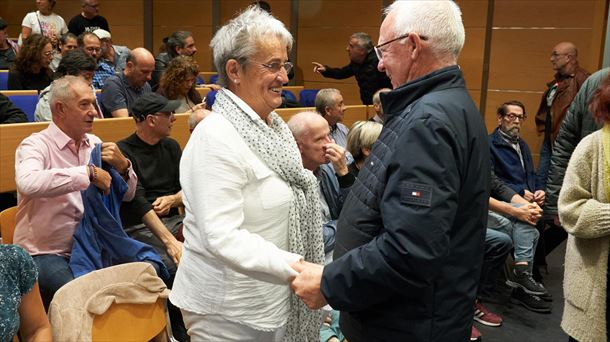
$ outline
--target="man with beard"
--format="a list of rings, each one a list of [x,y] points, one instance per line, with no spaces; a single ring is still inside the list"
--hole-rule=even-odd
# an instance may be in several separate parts
[[[521,102],[513,100],[503,103],[497,110],[498,127],[489,136],[490,153],[493,171],[502,182],[528,201],[534,203],[539,207],[544,207],[545,193],[542,184],[536,184],[536,180],[533,161],[530,150],[526,142],[520,138],[521,125],[526,118],[525,108]],[[512,236],[515,249],[514,279],[509,280],[510,285],[514,287],[513,300],[531,310],[541,312],[549,312],[548,305],[542,305],[539,297],[550,301],[548,293],[543,286],[532,278],[532,266],[534,253],[539,235],[535,227],[506,214],[490,205],[490,216],[488,222],[488,226],[493,229],[503,230]],[[505,216],[494,213],[498,212]]]

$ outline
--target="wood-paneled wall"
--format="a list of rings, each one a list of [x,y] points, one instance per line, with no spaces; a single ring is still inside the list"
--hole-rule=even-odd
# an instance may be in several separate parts
[[[496,127],[495,109],[502,102],[513,99],[522,100],[530,117],[525,123],[523,135],[530,144],[536,160],[541,139],[535,133],[533,118],[546,83],[552,78],[553,72],[549,60],[549,55],[554,45],[562,41],[573,41],[578,48],[580,65],[593,73],[601,64],[608,9],[607,0],[456,0],[462,9],[467,41],[458,61],[465,75],[467,87],[475,103],[479,105],[483,96],[486,107],[482,109],[489,132]],[[346,47],[349,36],[355,32],[363,31],[369,33],[376,44],[382,19],[382,9],[387,0],[299,0],[295,1],[297,18],[292,18],[293,0],[268,0],[274,14],[290,29],[292,20],[296,21],[295,43],[296,55],[295,83],[310,88],[335,87],[343,93],[346,104],[360,104],[358,87],[354,78],[343,80],[327,79],[313,72],[311,62],[315,61],[334,66],[342,66],[348,63]],[[144,45],[144,5],[150,1],[152,8],[152,24],[153,48],[155,55],[163,37],[176,30],[188,30],[194,33],[198,49],[196,56],[201,71],[212,71],[211,52],[208,46],[213,33],[214,9],[218,11],[217,23],[221,25],[250,4],[252,0],[102,0],[101,12],[109,21],[115,43],[135,47]],[[24,14],[35,9],[35,0],[2,0],[0,4],[0,15],[10,23],[9,34],[16,37],[20,31],[20,24]],[[80,11],[80,0],[59,0],[55,10],[67,21]],[[493,11],[488,24],[488,10],[493,4]],[[486,34],[491,34],[488,47],[486,43]],[[489,53],[487,59],[485,53],[487,47]]]
[[[100,8],[100,13],[108,20],[114,44],[119,45],[125,45],[132,48],[142,46],[144,41],[143,39],[144,31],[143,25],[144,21],[143,12],[144,0],[102,0]],[[25,15],[29,12],[36,10],[35,0],[4,0],[0,2],[0,17],[4,18],[9,25],[8,32],[10,37],[17,37],[21,31],[21,23]],[[80,0],[58,0],[53,12],[63,17],[67,25],[72,17],[81,12],[81,4]]]

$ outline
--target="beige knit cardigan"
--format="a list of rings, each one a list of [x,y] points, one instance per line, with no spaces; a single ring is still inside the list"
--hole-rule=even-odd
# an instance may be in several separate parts
[[[581,342],[593,341],[597,342],[606,341],[606,288],[610,239],[610,204],[605,192],[602,178],[604,169],[603,158],[602,131],[597,131],[583,139],[576,148],[570,160],[558,201],[559,216],[565,230],[569,233],[565,257],[564,291],[565,301],[561,326],[566,333]]]

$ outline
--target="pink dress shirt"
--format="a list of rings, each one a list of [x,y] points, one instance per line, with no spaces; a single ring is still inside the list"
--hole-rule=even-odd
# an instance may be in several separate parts
[[[50,254],[69,255],[71,251],[73,234],[83,215],[83,203],[80,191],[86,189],[90,184],[87,169],[92,149],[102,141],[93,134],[86,134],[77,151],[75,142],[52,122],[45,130],[33,134],[22,141],[16,151],[15,165],[16,171],[16,182],[18,193],[18,207],[14,237],[14,242],[28,251],[31,255]],[[123,200],[131,200],[134,196],[137,182],[137,178],[130,164],[129,170],[128,189]]]

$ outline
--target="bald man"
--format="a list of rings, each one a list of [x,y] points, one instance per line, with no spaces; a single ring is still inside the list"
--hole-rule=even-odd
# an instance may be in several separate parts
[[[535,118],[538,134],[544,135],[536,177],[536,187],[546,191],[546,186],[553,146],[563,120],[570,104],[589,75],[588,71],[579,66],[578,59],[578,52],[576,46],[570,42],[561,42],[554,47],[550,57],[550,61],[555,72],[554,79],[547,84],[548,88],[542,96],[540,105]],[[536,253],[535,265],[545,265],[544,257],[545,253],[545,234],[541,234]],[[544,212],[544,219],[539,222],[538,229],[543,233],[546,223],[554,227],[553,217]],[[533,272],[538,281],[541,277],[536,266]],[[527,193],[523,196],[529,201],[533,200],[532,193]]]
[[[102,93],[102,109],[105,117],[123,117],[132,116],[131,108],[137,99],[146,93],[151,92],[151,87],[148,83],[150,79],[155,66],[154,56],[149,51],[144,48],[136,48],[129,53],[126,60],[126,66],[124,70],[121,74],[110,77],[106,80]]]
[[[300,152],[304,167],[314,173],[318,180],[320,188],[320,200],[324,225],[323,234],[326,258],[328,263],[332,258],[332,252],[335,242],[337,220],[342,209],[344,200],[355,180],[354,174],[349,173],[345,156],[346,150],[334,142],[329,135],[330,129],[327,120],[315,112],[301,112],[291,117],[287,124],[295,139]]]

